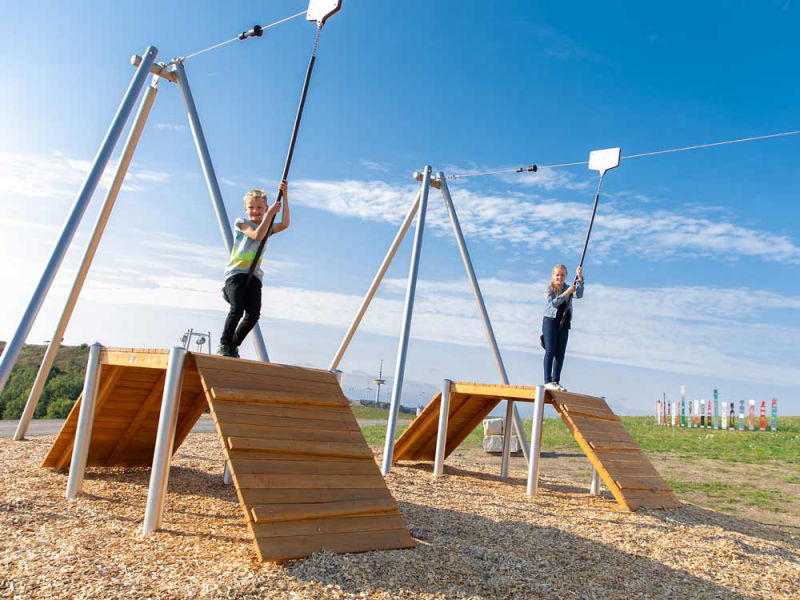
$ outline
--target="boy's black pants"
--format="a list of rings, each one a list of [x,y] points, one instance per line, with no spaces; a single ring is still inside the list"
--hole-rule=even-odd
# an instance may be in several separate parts
[[[230,309],[224,324],[224,329],[220,339],[220,343],[231,347],[238,347],[256,324],[260,315],[261,305],[262,283],[256,276],[252,277],[249,284],[247,282],[248,274],[237,274],[226,279],[223,291],[223,296],[230,305]]]

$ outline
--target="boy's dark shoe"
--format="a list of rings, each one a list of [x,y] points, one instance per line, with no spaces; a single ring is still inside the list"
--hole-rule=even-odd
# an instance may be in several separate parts
[[[227,357],[233,357],[234,355],[231,350],[230,346],[223,344],[219,344],[216,354]]]
[[[230,347],[229,348],[230,352],[229,356],[237,358],[241,358],[237,346],[232,346]]]

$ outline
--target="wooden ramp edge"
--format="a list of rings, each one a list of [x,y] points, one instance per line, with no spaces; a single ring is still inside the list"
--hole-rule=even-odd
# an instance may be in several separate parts
[[[235,359],[195,355],[198,373],[226,456],[243,513],[261,560],[279,561],[304,557],[324,548],[337,552],[355,552],[414,547],[413,540],[344,395],[333,374],[325,371]]]
[[[88,455],[87,466],[152,466],[153,457],[167,364],[168,350],[156,350],[103,348],[101,355],[100,379]],[[176,452],[206,407],[205,394],[191,353],[188,353],[185,365],[173,453]],[[82,399],[78,398],[41,466],[59,469],[69,469]]]
[[[625,429],[619,417],[613,413],[603,398],[571,393],[546,390],[545,403],[552,404],[620,506],[628,510],[643,508],[673,508],[681,506],[673,492]],[[452,382],[451,387],[445,456],[449,456],[503,399],[530,402],[535,398],[535,387],[502,385],[462,382]],[[395,461],[408,460],[434,461],[442,393],[438,393],[395,443],[393,457]]]

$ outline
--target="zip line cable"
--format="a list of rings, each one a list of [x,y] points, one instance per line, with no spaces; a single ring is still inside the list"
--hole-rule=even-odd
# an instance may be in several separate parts
[[[169,64],[179,61],[184,61],[226,45],[232,42],[246,39],[250,37],[260,37],[264,31],[278,25],[294,19],[307,13],[305,10],[298,13],[275,22],[265,26],[255,25],[251,30],[243,32],[234,38],[216,44],[207,48],[177,59],[173,59]]]
[[[626,156],[621,157],[621,160],[631,159],[686,151],[760,140],[790,136],[800,134],[800,130],[771,134],[737,139],[689,146],[643,153]],[[558,168],[584,165],[588,165],[588,161],[572,162],[537,166],[537,165],[474,173],[453,174],[447,177],[447,179],[459,179],[469,177],[476,177],[508,173],[535,172],[540,168]]]

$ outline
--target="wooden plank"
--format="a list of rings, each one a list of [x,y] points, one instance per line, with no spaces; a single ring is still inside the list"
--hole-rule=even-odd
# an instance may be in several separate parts
[[[199,371],[212,370],[220,370],[237,375],[246,374],[262,375],[263,374],[288,380],[314,381],[339,385],[332,372],[326,370],[257,361],[242,359],[230,359],[225,357],[191,353]]]
[[[239,487],[244,488],[297,489],[382,489],[386,487],[386,483],[379,474],[365,475],[338,475],[318,474],[310,475],[306,473],[296,474],[274,473],[251,473],[239,474],[234,471],[234,476]]]
[[[270,504],[287,504],[338,501],[365,500],[370,499],[391,497],[388,488],[358,489],[321,489],[317,488],[295,489],[270,489],[239,487],[240,496],[245,503],[250,506]]]
[[[417,450],[417,446],[424,442],[422,440],[424,436],[429,435],[430,422],[435,423],[434,427],[438,429],[438,415],[440,411],[441,396],[441,392],[438,392],[429,403],[397,440],[395,443],[393,455],[395,461],[410,459]]]
[[[235,387],[249,389],[273,390],[278,391],[288,390],[303,391],[315,393],[341,393],[341,389],[335,379],[331,382],[322,382],[305,379],[291,379],[275,375],[238,373],[231,371],[213,368],[204,368],[199,371],[206,388],[217,387]]]
[[[568,402],[562,405],[558,405],[560,410],[563,410],[570,414],[578,414],[582,416],[587,416],[591,417],[604,418],[604,417],[608,420],[618,420],[618,416],[613,413],[607,406],[592,406],[581,403]]]
[[[311,461],[318,462],[341,461],[343,460],[355,462],[375,463],[375,456],[344,457],[314,455],[314,456],[299,454],[288,454],[284,451],[278,452],[251,450],[238,450],[226,449],[227,455],[229,459],[254,460],[273,460],[296,461]]]
[[[212,416],[216,422],[223,422],[227,425],[240,424],[244,425],[261,424],[266,426],[299,429],[314,429],[345,432],[357,432],[361,431],[355,419],[337,420],[339,421],[298,418],[274,417],[248,413],[228,412],[215,410]]]
[[[110,466],[116,464],[127,448],[133,438],[138,432],[153,406],[163,394],[166,371],[161,371],[160,377],[153,385],[150,392],[141,404],[139,409],[130,420],[126,432],[118,441],[111,450],[106,460],[106,464]]]
[[[363,500],[353,500],[333,502],[259,505],[250,508],[254,523],[265,523],[289,521],[295,521],[320,518],[353,516],[366,514],[397,513],[398,509],[397,502],[391,497]]]
[[[604,451],[640,450],[639,445],[634,442],[618,441],[588,441],[593,450]]]
[[[403,528],[379,531],[302,536],[298,536],[291,538],[280,538],[279,542],[274,538],[263,538],[256,540],[256,549],[261,560],[280,561],[301,558],[326,548],[334,552],[340,553],[403,548],[414,548],[414,542],[407,529]]]
[[[497,384],[489,384],[469,382],[453,382],[451,388],[451,392],[462,393],[479,396],[490,397],[493,399],[498,399],[511,398],[522,401],[531,401],[535,400],[535,386],[520,386]]]
[[[228,447],[232,450],[260,450],[268,452],[276,452],[280,453],[345,457],[373,457],[371,449],[365,444],[329,442],[304,442],[300,443],[286,440],[267,440],[249,437],[228,437]]]
[[[577,410],[571,410],[567,411],[570,417],[580,416],[603,420],[618,422],[621,422],[621,418],[617,415],[612,413],[610,414],[603,411],[594,411],[591,409],[584,408]]]
[[[361,460],[345,460],[341,459],[326,461],[320,461],[316,459],[311,459],[307,456],[300,456],[296,458],[304,460],[284,460],[273,458],[280,455],[271,455],[265,459],[246,459],[232,458],[230,461],[233,472],[239,475],[260,473],[265,474],[316,474],[339,475],[380,475],[377,464],[373,461]]]
[[[661,491],[667,491],[671,492],[672,488],[659,476],[641,477],[628,475],[623,477],[616,477],[614,480],[618,487],[627,495],[627,491],[632,490]]]
[[[255,537],[260,540],[264,538],[282,538],[299,536],[367,532],[375,532],[405,528],[405,522],[399,513],[393,514],[382,514],[362,516],[354,516],[308,519],[293,521],[279,521],[259,523],[252,523],[251,529]],[[282,543],[277,539],[275,539],[275,543]]]
[[[620,477],[628,476],[641,477],[660,477],[658,471],[648,462],[644,461],[628,462],[602,461],[602,463],[609,473],[615,480]]]
[[[222,435],[234,437],[269,438],[271,440],[293,440],[301,444],[308,441],[354,443],[363,443],[366,447],[366,442],[362,433],[353,431],[341,431],[278,427],[267,425],[237,424],[223,422],[218,424]]]
[[[224,400],[251,403],[281,404],[328,407],[349,407],[349,401],[340,393],[335,393],[274,391],[227,387],[213,387],[209,390],[214,400]]]
[[[166,369],[168,361],[168,351],[124,351],[112,349],[105,349],[101,351],[101,362],[105,364],[121,366],[142,367]]]
[[[213,412],[219,414],[222,418],[231,415],[253,415],[262,416],[266,419],[273,417],[281,417],[297,419],[312,419],[324,421],[332,421],[351,424],[357,422],[351,410],[342,408],[322,408],[306,406],[275,405],[225,401],[212,399],[212,406]]]

